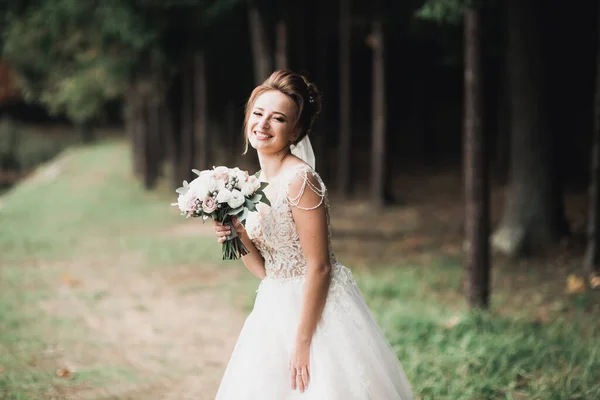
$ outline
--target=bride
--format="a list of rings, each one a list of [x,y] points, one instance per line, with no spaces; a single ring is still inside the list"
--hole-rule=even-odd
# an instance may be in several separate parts
[[[330,245],[329,205],[325,186],[314,169],[314,155],[307,135],[320,109],[320,98],[316,87],[300,75],[285,71],[275,71],[265,82],[254,89],[247,103],[244,129],[246,141],[257,151],[261,168],[261,180],[270,183],[265,190],[272,206],[261,204],[257,212],[250,214],[245,227],[234,220],[234,228],[250,252],[242,258],[247,269],[261,279],[253,310],[246,320],[223,377],[216,396],[216,400],[285,400],[292,399],[323,400],[413,400],[410,385],[398,359],[367,306],[350,270],[337,261]],[[230,227],[215,223],[215,231],[220,244],[231,234]]]

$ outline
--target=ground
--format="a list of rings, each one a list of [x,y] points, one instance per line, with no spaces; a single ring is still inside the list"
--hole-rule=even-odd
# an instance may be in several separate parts
[[[170,205],[175,193],[162,187],[148,194],[130,173],[127,145],[120,141],[70,150],[0,198],[0,399],[213,399],[229,356],[253,300],[258,281],[237,262],[223,262],[211,228],[197,220],[184,220]],[[489,314],[473,317],[465,311],[462,275],[462,205],[459,173],[451,172],[404,176],[398,181],[400,204],[375,213],[365,201],[341,199],[332,194],[334,246],[339,259],[353,270],[364,295],[403,363],[421,399],[542,399],[587,398],[600,393],[596,355],[600,348],[600,328],[594,316],[599,311],[598,292],[571,283],[569,276],[579,276],[582,244],[584,195],[568,196],[568,211],[574,235],[544,256],[516,261],[494,256],[492,309]],[[496,186],[493,197],[494,220],[498,219],[504,188]]]

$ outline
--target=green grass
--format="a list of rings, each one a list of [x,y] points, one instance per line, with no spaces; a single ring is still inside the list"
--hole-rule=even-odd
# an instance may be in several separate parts
[[[600,326],[597,322],[570,320],[560,318],[546,323],[535,321],[531,318],[509,317],[498,315],[492,306],[492,313],[466,312],[461,299],[442,292],[456,290],[460,281],[460,269],[458,265],[447,265],[390,267],[374,273],[358,273],[357,279],[369,304],[375,311],[388,337],[396,350],[417,393],[424,399],[586,399],[600,398]],[[447,289],[440,288],[440,275],[450,284]]]
[[[86,331],[67,318],[46,316],[38,304],[55,294],[48,282],[61,276],[61,263],[93,256],[108,260],[132,253],[143,256],[143,265],[125,265],[147,273],[199,262],[218,263],[220,253],[212,240],[189,236],[171,236],[159,233],[173,225],[179,216],[169,205],[173,192],[162,187],[148,194],[129,173],[130,160],[127,146],[120,142],[104,142],[94,146],[74,148],[61,155],[56,178],[38,176],[14,188],[0,199],[0,378],[0,399],[41,399],[57,395],[64,386],[90,385],[101,388],[117,381],[137,382],[141,379],[134,370],[123,366],[98,364],[77,372],[76,377],[68,382],[55,376],[55,365],[43,362],[32,362],[32,357],[42,353],[55,342],[57,327],[72,326],[64,341],[85,341]],[[600,321],[577,305],[580,300],[566,296],[554,310],[549,321],[539,322],[529,297],[536,292],[535,275],[527,288],[495,289],[491,313],[469,313],[464,306],[460,259],[441,257],[429,264],[347,266],[352,267],[367,301],[398,354],[418,396],[422,399],[600,399]],[[246,311],[253,301],[256,282],[248,273],[216,288],[232,299],[242,294]],[[102,290],[77,294],[86,305],[101,301],[111,294]],[[202,283],[189,282],[179,288],[181,293],[203,289]],[[507,299],[518,299],[524,307],[506,307]],[[240,265],[218,264],[235,270]],[[102,351],[102,343],[89,343]]]

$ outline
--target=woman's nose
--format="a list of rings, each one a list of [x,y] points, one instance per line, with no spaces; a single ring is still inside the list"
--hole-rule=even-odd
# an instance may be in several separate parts
[[[269,127],[268,120],[266,117],[264,117],[259,120],[259,126],[262,128],[267,128]]]

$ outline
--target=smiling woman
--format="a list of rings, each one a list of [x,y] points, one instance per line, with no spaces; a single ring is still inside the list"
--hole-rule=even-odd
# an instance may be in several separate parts
[[[320,99],[316,87],[301,76],[287,71],[277,71],[253,91],[247,105],[244,132],[247,142],[257,151],[262,172],[260,178],[269,184],[265,191],[271,206],[263,205],[248,216],[246,226],[236,223],[235,230],[250,252],[241,258],[247,268],[261,280],[253,311],[246,320],[216,396],[217,400],[287,400],[299,398],[309,400],[409,400],[413,398],[410,385],[392,348],[374,319],[349,269],[337,261],[332,248],[328,198],[325,185],[310,163],[292,153],[291,146],[304,143],[320,108]],[[219,240],[230,233],[228,227],[216,225],[215,230]]]

